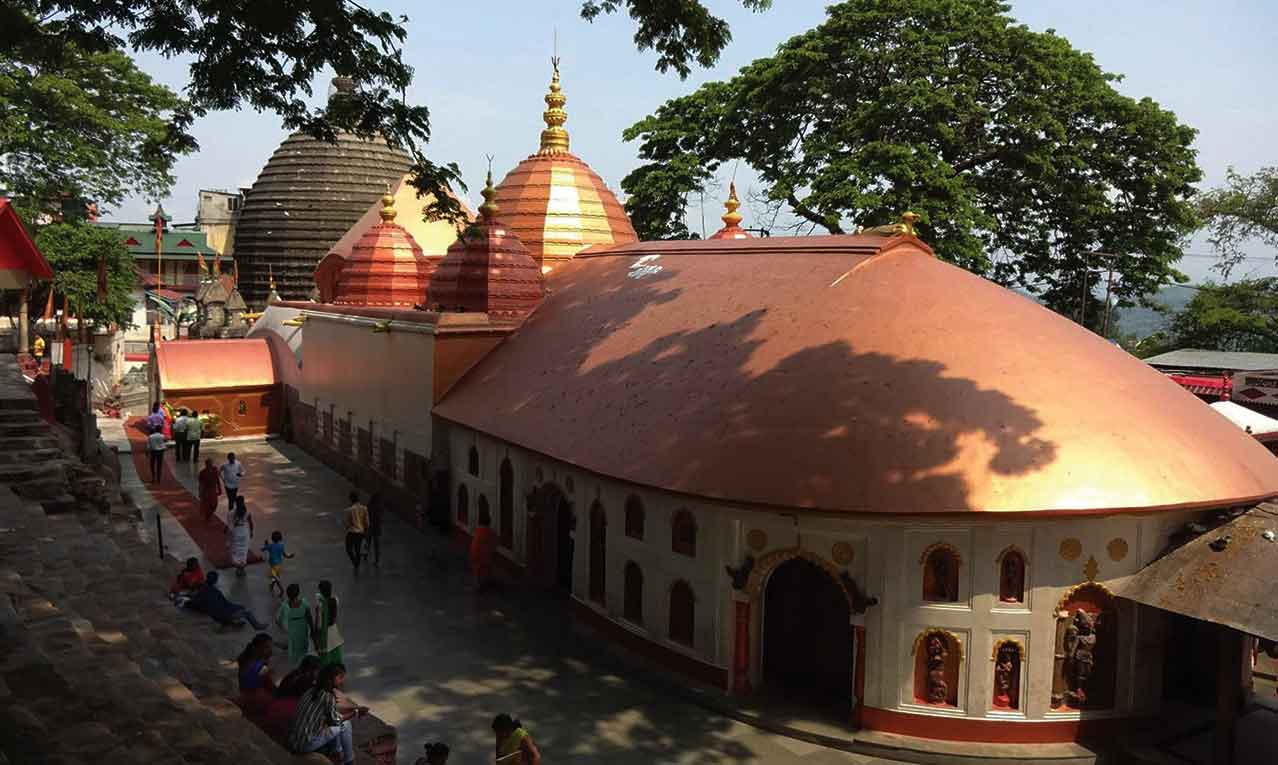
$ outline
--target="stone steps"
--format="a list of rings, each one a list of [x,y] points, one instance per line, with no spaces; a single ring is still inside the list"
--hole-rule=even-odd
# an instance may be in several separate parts
[[[12,437],[37,436],[48,433],[48,424],[38,419],[33,422],[4,423],[0,421],[0,439]]]
[[[29,448],[25,446],[14,445],[11,441],[0,441],[0,465],[43,462],[60,459],[63,455],[60,450],[52,446]]]
[[[0,408],[0,424],[26,424],[42,422],[39,415],[38,411],[31,409],[10,409]]]
[[[65,469],[65,462],[61,459],[22,462],[5,464],[0,464],[0,483],[15,483],[60,478],[65,485],[66,480]],[[4,442],[0,441],[0,449]]]

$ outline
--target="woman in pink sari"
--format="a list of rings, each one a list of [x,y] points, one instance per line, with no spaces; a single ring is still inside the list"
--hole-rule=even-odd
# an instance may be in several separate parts
[[[496,542],[496,537],[491,527],[491,519],[487,511],[480,511],[478,522],[470,547],[470,564],[475,580],[477,590],[482,590],[490,584],[492,564]]]
[[[206,459],[205,466],[198,475],[200,505],[206,521],[211,520],[215,514],[222,491],[222,486],[218,468],[214,465],[212,459]]]

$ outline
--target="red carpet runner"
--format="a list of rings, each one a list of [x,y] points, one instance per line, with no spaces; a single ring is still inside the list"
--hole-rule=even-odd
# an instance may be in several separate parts
[[[232,567],[226,539],[227,525],[217,517],[205,521],[197,499],[172,474],[173,465],[167,459],[163,478],[158,485],[149,482],[150,472],[146,450],[146,436],[141,427],[142,417],[130,417],[124,425],[131,445],[134,468],[155,500],[166,508],[181,524],[201,550],[207,561],[216,568],[222,569]],[[260,563],[263,559],[257,552],[250,550],[248,560],[249,564]]]

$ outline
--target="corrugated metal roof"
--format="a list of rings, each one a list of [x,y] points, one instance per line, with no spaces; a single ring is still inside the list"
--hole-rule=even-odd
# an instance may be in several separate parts
[[[1266,532],[1278,536],[1278,503],[1262,503],[1235,518],[1206,531],[1131,575],[1106,582],[1115,595],[1140,603],[1205,621],[1223,625],[1267,639],[1278,640],[1278,600],[1273,595],[1278,576],[1278,539],[1266,538]]]
[[[1271,370],[1278,369],[1278,354],[1239,352],[1230,352],[1194,349],[1179,349],[1144,359],[1146,363],[1159,368],[1217,370]]]

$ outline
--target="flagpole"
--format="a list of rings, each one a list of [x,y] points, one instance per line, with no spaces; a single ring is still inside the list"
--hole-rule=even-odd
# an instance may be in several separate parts
[[[157,300],[156,319],[156,341],[162,340],[162,315],[158,308],[158,299],[162,297],[163,274],[162,251],[162,222],[161,207],[157,205],[155,216],[155,248],[157,264],[156,296]]]

